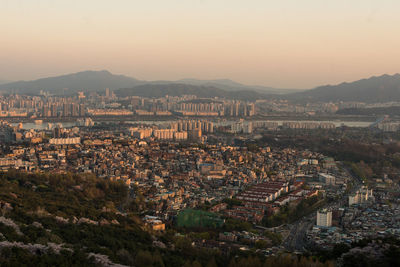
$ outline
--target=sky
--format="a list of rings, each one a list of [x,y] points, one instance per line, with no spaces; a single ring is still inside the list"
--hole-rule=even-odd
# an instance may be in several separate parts
[[[255,84],[283,88],[311,88],[320,85],[352,81],[376,75],[400,73],[400,1],[396,0],[139,0],[0,0],[0,80],[27,80],[87,70],[107,70],[145,80],[173,80],[185,78],[212,79],[227,78],[246,84]]]

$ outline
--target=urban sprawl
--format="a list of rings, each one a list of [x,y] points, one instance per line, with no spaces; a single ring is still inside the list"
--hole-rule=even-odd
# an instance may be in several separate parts
[[[345,163],[318,152],[302,148],[272,146],[267,143],[254,145],[266,133],[273,133],[278,137],[284,130],[327,131],[343,127],[331,121],[308,121],[290,120],[280,122],[260,118],[268,112],[287,112],[311,115],[332,113],[343,107],[356,107],[368,105],[363,103],[323,103],[298,106],[276,100],[256,102],[219,99],[200,99],[193,96],[172,97],[168,96],[156,99],[137,97],[116,97],[108,88],[104,94],[92,93],[88,95],[81,93],[75,96],[50,96],[44,92],[39,96],[10,95],[0,97],[1,122],[0,129],[0,167],[3,172],[16,169],[26,172],[74,173],[91,174],[103,179],[121,181],[131,189],[135,197],[141,197],[145,206],[141,219],[152,231],[165,231],[171,227],[205,227],[217,228],[230,219],[246,222],[260,229],[267,229],[282,238],[277,244],[269,237],[253,231],[235,230],[220,233],[216,239],[195,240],[194,246],[227,250],[237,247],[243,250],[249,250],[257,243],[263,242],[269,245],[262,248],[265,255],[275,254],[282,250],[304,251],[309,247],[330,248],[339,243],[349,244],[371,237],[400,236],[400,208],[398,200],[399,185],[387,176],[378,177],[371,183],[366,183],[351,171]],[[268,227],[267,219],[277,217],[289,208],[293,209],[306,203],[313,209],[297,220],[274,227]],[[400,124],[384,118],[370,124],[385,132],[397,132]],[[144,122],[147,117],[160,118],[168,116],[168,120]],[[64,118],[76,125],[65,127],[60,122]],[[135,118],[131,121],[121,122],[123,116]],[[24,128],[27,122],[39,127]]]

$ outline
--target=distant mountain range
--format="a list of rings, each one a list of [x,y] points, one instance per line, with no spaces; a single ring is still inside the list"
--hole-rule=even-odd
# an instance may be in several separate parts
[[[342,83],[338,85],[331,85],[321,86],[311,90],[295,93],[285,96],[286,97],[293,100],[308,102],[311,101],[320,102],[356,101],[371,103],[396,101],[400,101],[400,74],[396,74],[394,75],[385,75],[364,79],[349,83]]]
[[[86,71],[70,74],[54,77],[44,78],[31,81],[22,81],[0,84],[0,89],[3,93],[38,94],[42,90],[47,91],[53,94],[72,94],[81,91],[89,92],[96,91],[102,91],[106,88],[114,89],[127,88],[131,88],[140,85],[156,85],[156,87],[162,84],[168,85],[175,84],[180,84],[193,85],[208,88],[213,87],[227,91],[254,91],[263,94],[282,94],[297,91],[290,89],[282,89],[260,86],[248,86],[226,79],[208,80],[185,79],[174,81],[144,81],[122,75],[115,75],[105,70],[101,71]]]
[[[24,94],[38,94],[41,90],[48,91],[53,94],[72,94],[81,91],[87,91],[85,92],[103,90],[106,88],[114,89],[134,86],[141,83],[140,81],[133,78],[122,75],[114,75],[107,71],[86,71],[54,77],[44,78],[31,81],[19,81],[0,85],[0,91]]]
[[[224,90],[231,91],[254,91],[262,93],[273,94],[285,94],[303,91],[298,89],[289,89],[277,88],[255,85],[244,85],[228,79],[207,80],[189,79],[182,79],[174,82],[175,83],[179,83],[196,85],[207,86],[213,86]]]
[[[12,81],[0,80],[0,85],[3,84],[9,83]]]
[[[119,89],[114,91],[116,95],[121,96],[130,96],[153,97],[162,97],[166,95],[173,96],[191,95],[195,95],[200,98],[211,98],[215,97],[235,99],[246,100],[254,100],[266,98],[267,94],[249,90],[228,91],[221,89],[211,85],[197,85],[177,83],[150,83],[136,86],[132,88],[127,88]]]
[[[0,93],[38,94],[42,89],[56,95],[69,95],[74,94],[79,91],[91,92],[100,91],[104,92],[105,87],[114,90],[116,94],[123,96],[134,95],[152,97],[158,97],[166,95],[176,96],[184,94],[191,94],[200,97],[221,97],[254,100],[259,99],[273,98],[304,102],[323,102],[356,101],[371,103],[377,102],[400,101],[400,74],[379,76],[348,83],[343,83],[336,85],[327,85],[304,91],[293,89],[282,89],[260,86],[251,86],[245,85],[226,79],[208,80],[186,79],[175,81],[144,81],[122,75],[115,75],[105,70],[103,71],[87,71],[54,77],[44,78],[32,81],[22,81],[0,84]]]

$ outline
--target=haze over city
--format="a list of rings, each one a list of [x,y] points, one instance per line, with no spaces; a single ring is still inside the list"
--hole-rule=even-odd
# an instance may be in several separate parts
[[[388,0],[247,0],[0,0],[0,266],[201,267],[375,267],[400,266],[400,1]]]
[[[390,0],[376,1],[320,1],[316,0],[294,1],[277,1],[255,0],[250,1],[222,0],[191,0],[107,1],[103,0],[73,1],[30,0],[12,1],[1,0],[0,5],[0,80],[28,80],[91,69],[96,70],[107,69],[114,73],[123,74],[145,80],[175,80],[185,78],[211,79],[228,78],[242,83],[263,85],[281,88],[311,88],[324,84],[334,84],[376,75],[397,73],[400,69],[400,35],[399,1]]]

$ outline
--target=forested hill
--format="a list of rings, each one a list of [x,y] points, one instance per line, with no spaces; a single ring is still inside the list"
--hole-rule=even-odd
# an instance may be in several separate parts
[[[59,95],[69,95],[74,94],[79,91],[89,92],[98,91],[104,91],[106,88],[115,89],[134,86],[143,82],[133,78],[122,75],[116,75],[109,72],[109,71],[104,70],[102,71],[85,71],[53,77],[43,78],[30,81],[18,81],[4,84],[0,84],[0,92],[24,94],[31,94],[35,95],[39,94],[40,90],[48,91],[52,94]]]
[[[328,102],[351,101],[372,103],[396,101],[400,101],[400,74],[393,75],[384,75],[356,81],[348,83],[343,83],[336,85],[331,85],[321,86],[311,90],[285,95],[286,98],[293,100]]]
[[[0,222],[1,240],[0,245],[1,251],[0,266],[18,266],[24,264],[30,266],[35,262],[46,266],[96,265],[102,260],[124,264],[133,265],[136,254],[140,251],[145,251],[151,248],[152,242],[149,234],[141,229],[140,220],[133,216],[124,215],[117,210],[125,203],[127,195],[127,188],[123,183],[108,181],[89,175],[78,175],[28,174],[12,171],[0,174],[0,190],[1,212]]]

